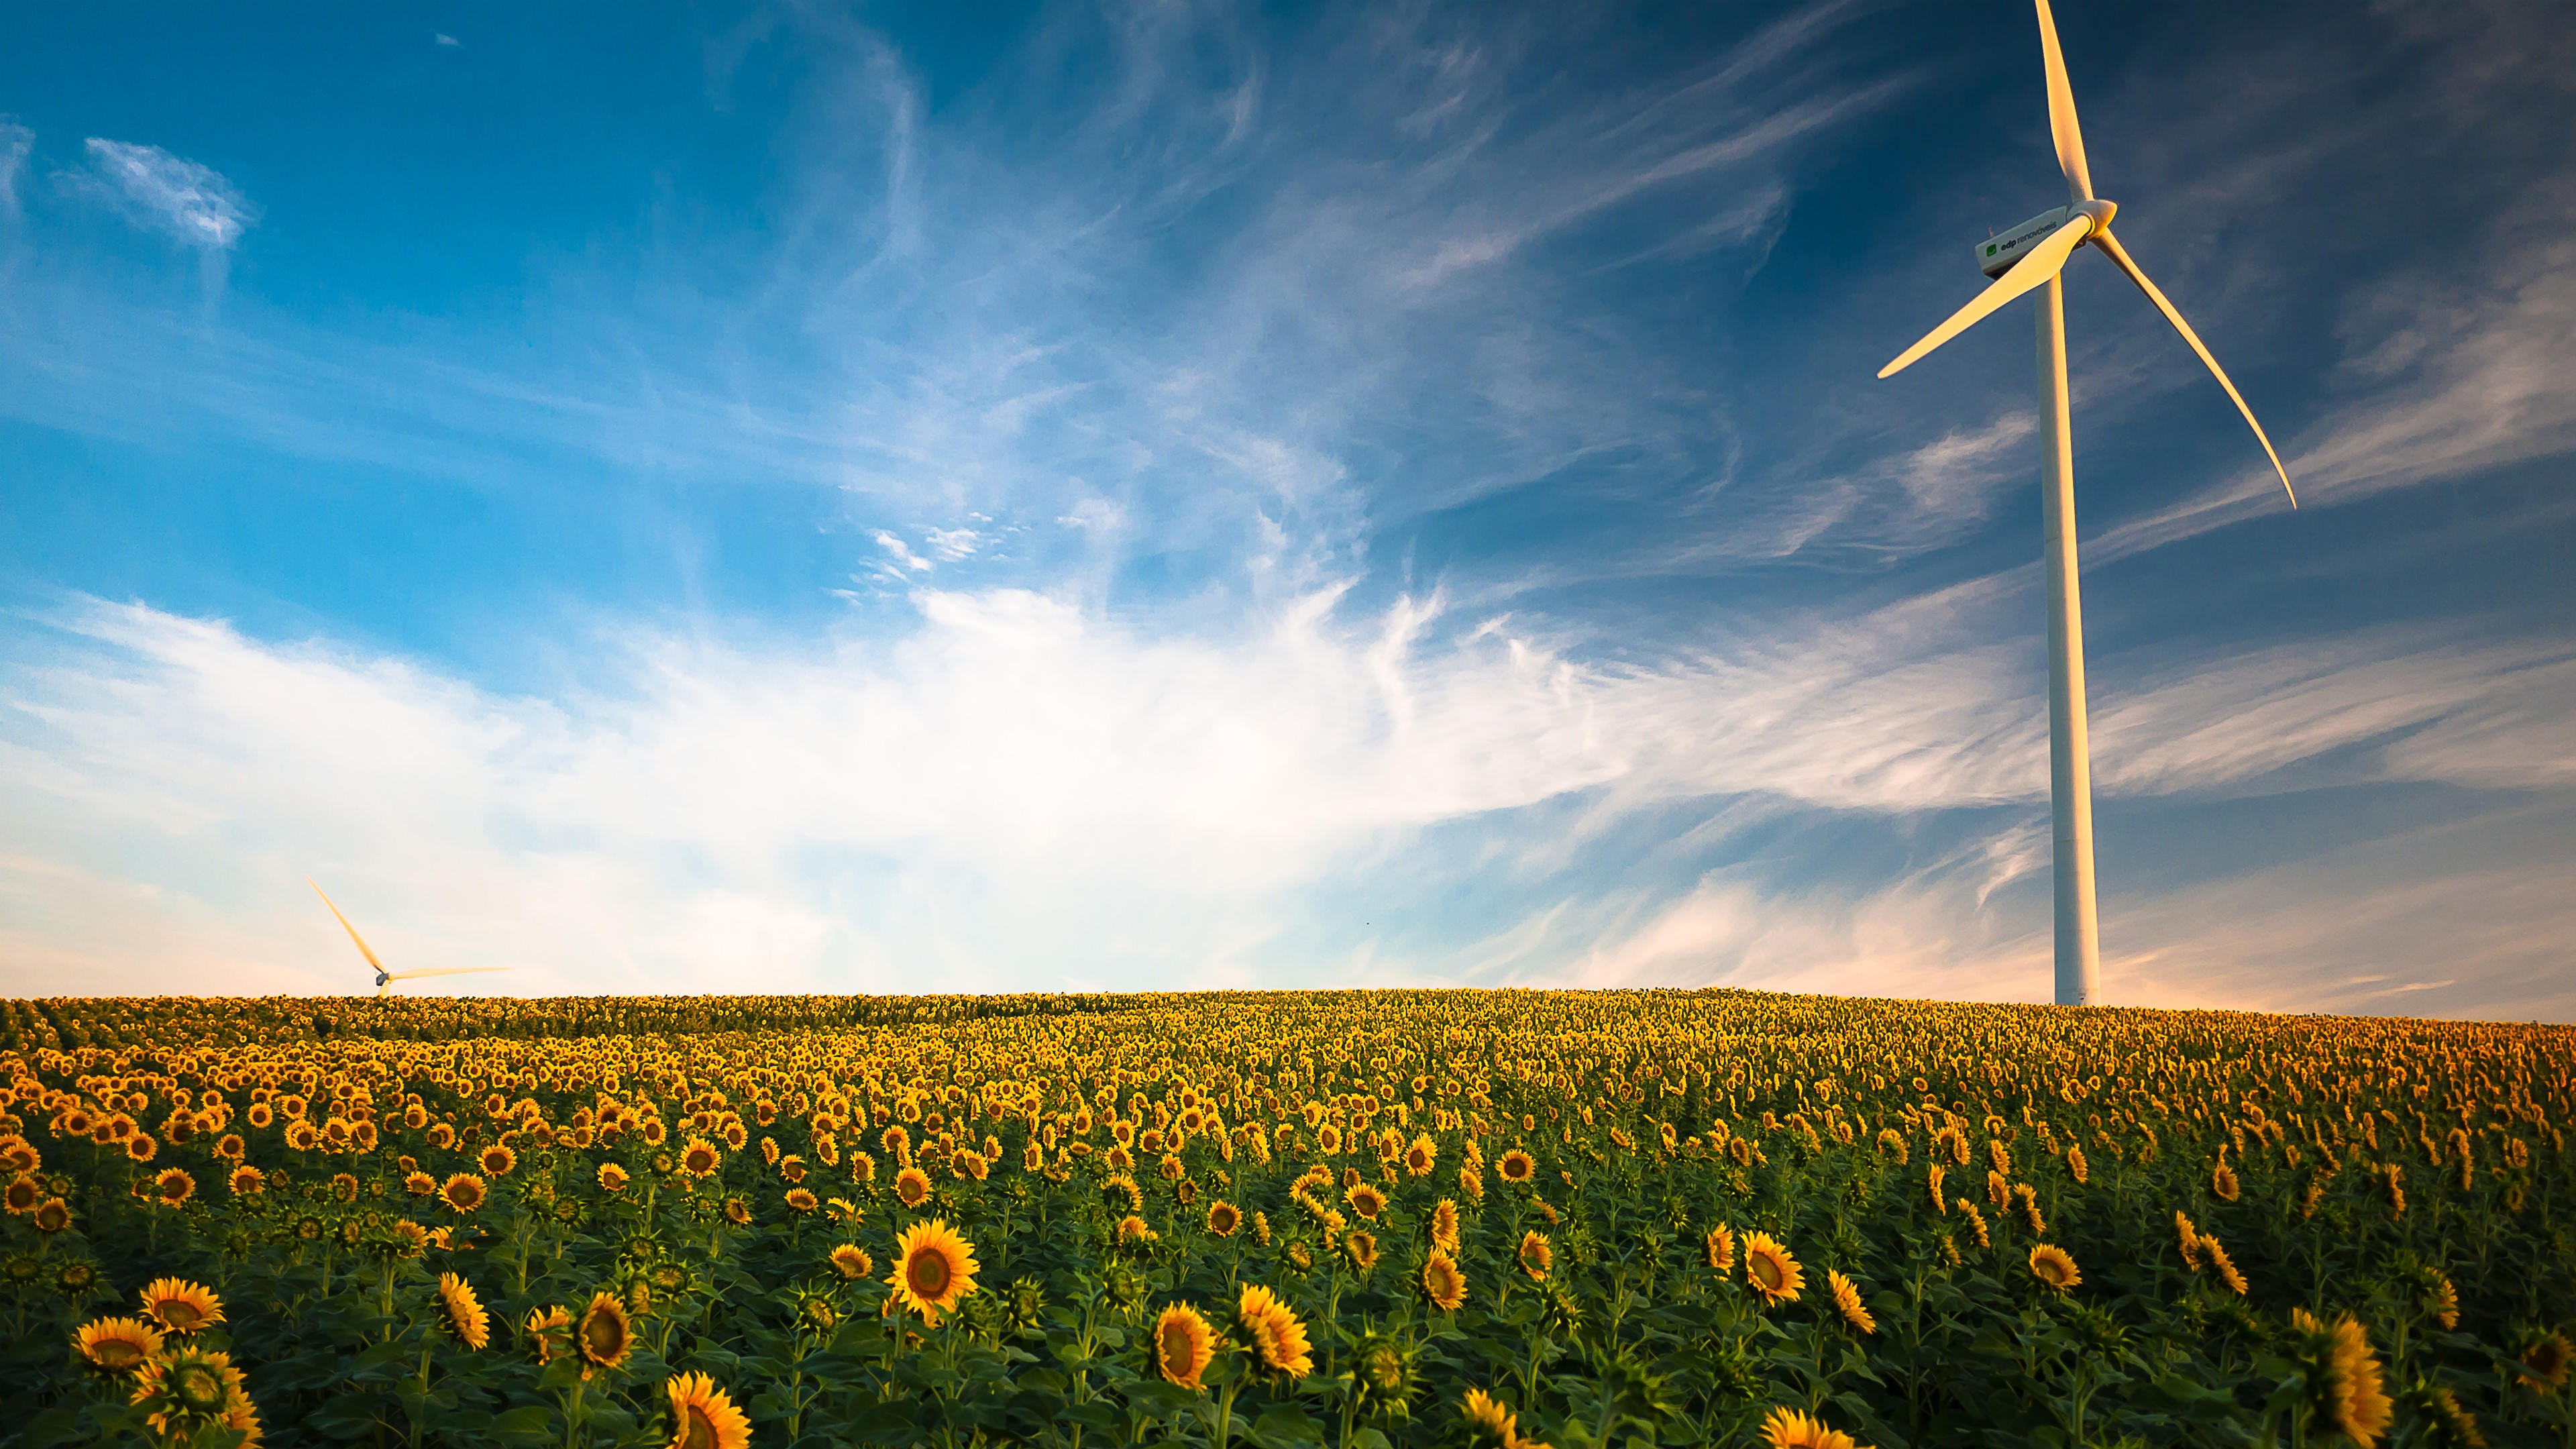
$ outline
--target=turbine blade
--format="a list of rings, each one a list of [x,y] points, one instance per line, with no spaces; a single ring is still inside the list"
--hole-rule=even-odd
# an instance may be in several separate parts
[[[2069,220],[2033,248],[1975,298],[1881,370],[1878,375],[1882,380],[1899,372],[2011,300],[2044,283],[2057,272],[2095,224],[2090,216],[2080,215]]]
[[[2295,491],[2271,442],[2245,400],[2212,355],[2172,303],[2143,272],[2107,229],[2093,237],[2094,244],[2139,287],[2195,352],[2228,395],[2252,429],[2273,464],[2294,509],[2298,506]]]
[[[394,981],[458,974],[470,974],[507,971],[513,968],[427,968],[398,973],[389,973],[389,979]]]
[[[348,934],[370,966],[379,972],[384,969],[377,956],[321,888],[308,875],[307,879]]]
[[[2056,152],[2073,202],[2080,203],[2094,199],[2075,106],[2048,0],[2036,0],[2044,63],[2050,126]]]

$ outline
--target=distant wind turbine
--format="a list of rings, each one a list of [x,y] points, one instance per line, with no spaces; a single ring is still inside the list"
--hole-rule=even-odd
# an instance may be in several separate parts
[[[447,975],[505,971],[511,969],[500,967],[472,968],[433,968],[394,973],[388,972],[376,955],[318,884],[308,876],[308,880],[354,943],[375,974],[376,995],[380,998],[387,996],[390,982]]]
[[[2045,452],[2043,514],[2049,598],[2050,699],[2055,911],[2055,1002],[2092,1005],[2099,995],[2098,933],[2092,833],[2089,751],[2072,471],[2070,411],[2060,271],[2076,249],[2090,243],[2142,290],[2210,371],[2252,428],[2297,507],[2285,468],[2247,403],[2177,309],[2143,272],[2109,230],[2118,206],[2093,193],[2080,130],[2048,0],[2036,0],[2052,138],[2071,201],[1977,245],[1978,263],[1992,285],[1878,372],[1881,379],[1894,375],[2023,293],[2046,288],[2038,316],[2038,352]]]

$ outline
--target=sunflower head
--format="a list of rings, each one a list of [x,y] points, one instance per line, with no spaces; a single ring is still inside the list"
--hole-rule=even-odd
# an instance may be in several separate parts
[[[130,1373],[163,1350],[164,1336],[148,1323],[129,1317],[101,1318],[82,1325],[74,1334],[74,1344],[87,1366],[99,1372],[117,1374]]]
[[[873,1271],[873,1262],[869,1254],[854,1244],[842,1244],[835,1247],[830,1254],[830,1262],[837,1273],[845,1280],[853,1281],[867,1277]]]
[[[1836,1311],[1845,1324],[1865,1335],[1875,1333],[1875,1319],[1863,1303],[1856,1282],[1836,1270],[1828,1270],[1828,1288]]]
[[[1373,1220],[1386,1208],[1386,1197],[1374,1185],[1364,1182],[1351,1186],[1344,1194],[1345,1200],[1361,1218]]]
[[[1312,1372],[1311,1344],[1305,1327],[1293,1310],[1266,1287],[1255,1285],[1245,1287],[1238,1300],[1237,1325],[1263,1371],[1286,1379],[1302,1379]]]
[[[916,1167],[905,1167],[898,1172],[894,1187],[898,1200],[905,1208],[918,1209],[930,1200],[933,1192],[933,1185],[928,1175]]]
[[[1353,1392],[1361,1410],[1374,1418],[1409,1418],[1412,1402],[1420,1386],[1419,1350],[1403,1337],[1379,1329],[1364,1336],[1354,1350],[1351,1369]]]
[[[1790,1409],[1774,1407],[1761,1426],[1763,1439],[1770,1449],[1857,1449],[1850,1434],[1829,1428],[1821,1419]]]
[[[573,1320],[569,1310],[559,1304],[531,1310],[524,1326],[533,1353],[540,1364],[548,1363],[558,1356],[571,1351]]]
[[[1534,1178],[1535,1162],[1526,1151],[1515,1148],[1504,1153],[1496,1164],[1497,1175],[1505,1182],[1515,1184],[1525,1184]]]
[[[1166,1381],[1187,1388],[1200,1389],[1201,1375],[1213,1359],[1215,1336],[1213,1328],[1195,1307],[1183,1301],[1166,1306],[1156,1320],[1153,1340],[1157,1371]]]
[[[1480,1389],[1470,1388],[1462,1398],[1461,1409],[1470,1440],[1480,1446],[1495,1446],[1499,1449],[1513,1449],[1520,1441],[1516,1429],[1516,1416],[1499,1401]]]
[[[456,1273],[442,1273],[435,1289],[443,1314],[443,1327],[450,1332],[469,1350],[479,1350],[487,1345],[489,1338],[489,1315],[470,1284]]]
[[[632,1352],[634,1338],[631,1317],[626,1304],[619,1295],[602,1291],[596,1292],[575,1327],[574,1341],[583,1360],[585,1377],[599,1369],[614,1369],[622,1367]]]
[[[1353,1268],[1362,1275],[1368,1274],[1373,1268],[1379,1257],[1379,1248],[1375,1235],[1364,1231],[1356,1231],[1349,1234],[1344,1241],[1345,1252]]]
[[[1215,1199],[1210,1202],[1207,1212],[1206,1227],[1208,1232],[1218,1237],[1232,1237],[1238,1230],[1242,1221],[1242,1213],[1233,1204],[1222,1199]]]
[[[1722,1275],[1730,1274],[1733,1269],[1736,1249],[1733,1235],[1729,1225],[1720,1222],[1709,1229],[1704,1240],[1704,1261],[1707,1267]]]
[[[675,1165],[678,1172],[695,1179],[703,1179],[713,1176],[721,1167],[722,1153],[719,1148],[702,1137],[692,1137],[678,1154]]]
[[[603,1192],[615,1193],[622,1191],[630,1181],[629,1175],[623,1166],[615,1162],[604,1162],[599,1166],[596,1176],[597,1185]]]
[[[488,1198],[487,1186],[483,1178],[475,1174],[459,1172],[451,1175],[441,1187],[439,1196],[449,1208],[458,1214],[469,1214],[479,1209]]]
[[[515,1168],[517,1160],[514,1150],[506,1144],[496,1143],[484,1148],[478,1156],[478,1162],[482,1173],[490,1177],[504,1176]]]
[[[1454,1200],[1443,1198],[1435,1206],[1429,1220],[1430,1235],[1434,1246],[1455,1255],[1460,1249],[1461,1241],[1460,1212]]]
[[[167,1442],[191,1440],[202,1430],[219,1427],[247,1432],[246,1442],[257,1442],[258,1419],[241,1374],[224,1352],[182,1347],[147,1359],[136,1371],[131,1404],[144,1410],[148,1424]]]
[[[194,1196],[196,1184],[192,1176],[181,1168],[173,1167],[164,1170],[153,1179],[155,1198],[165,1206],[178,1207]]]
[[[1515,1260],[1522,1271],[1534,1281],[1544,1282],[1553,1268],[1553,1253],[1548,1237],[1533,1230],[1525,1232],[1515,1252]]]
[[[728,1394],[703,1373],[675,1375],[665,1383],[674,1425],[673,1449],[749,1449],[750,1423],[744,1411],[732,1403]]]
[[[926,1327],[932,1327],[962,1299],[976,1291],[975,1275],[981,1270],[971,1244],[938,1218],[908,1227],[899,1237],[889,1286],[894,1290],[889,1301],[901,1310],[919,1313]]]
[[[1455,1260],[1447,1250],[1435,1247],[1425,1262],[1420,1279],[1421,1290],[1426,1299],[1444,1311],[1454,1311],[1462,1304],[1467,1290],[1465,1275]]]
[[[2388,1430],[2393,1418],[2392,1402],[2384,1389],[2381,1366],[2369,1346],[2364,1325],[2347,1313],[2330,1327],[2303,1309],[2292,1309],[2291,1330],[2301,1341],[2298,1357],[2306,1384],[2309,1406],[2318,1427],[2366,1448]]]
[[[143,1314],[167,1332],[177,1334],[192,1334],[225,1319],[219,1296],[202,1285],[175,1278],[165,1278],[152,1281],[140,1293]]]
[[[2520,1356],[2524,1376],[2536,1386],[2550,1392],[2567,1384],[2572,1364],[2576,1364],[2576,1345],[2572,1345],[2563,1332],[2552,1331],[2546,1334],[2534,1336]]]
[[[2064,1249],[2042,1242],[2032,1248],[2028,1260],[2030,1271],[2037,1280],[2050,1289],[2062,1293],[2080,1285],[2082,1278],[2074,1259]]]
[[[1789,1250],[1767,1234],[1757,1232],[1747,1234],[1742,1245],[1748,1284],[1769,1304],[1793,1301],[1799,1296],[1804,1284],[1803,1269]]]

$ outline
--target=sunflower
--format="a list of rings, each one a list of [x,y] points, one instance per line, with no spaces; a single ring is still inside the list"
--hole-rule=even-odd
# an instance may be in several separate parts
[[[0,1190],[0,1205],[5,1205],[7,1211],[14,1215],[24,1215],[33,1211],[44,1198],[43,1188],[32,1175],[21,1174],[12,1179],[4,1190]]]
[[[143,1313],[170,1333],[191,1334],[211,1324],[224,1321],[225,1317],[219,1297],[203,1285],[175,1278],[165,1277],[152,1282],[140,1292]]]
[[[1836,1310],[1847,1324],[1865,1335],[1875,1333],[1875,1319],[1863,1304],[1856,1284],[1837,1270],[1828,1269],[1828,1287]]]
[[[1849,1434],[1828,1428],[1822,1420],[1798,1411],[1775,1407],[1765,1419],[1761,1430],[1765,1443],[1772,1449],[1856,1449],[1855,1442]]]
[[[1166,1307],[1156,1320],[1154,1335],[1156,1367],[1167,1382],[1195,1390],[1201,1388],[1201,1375],[1213,1358],[1215,1332],[1207,1321],[1191,1304],[1177,1302]]]
[[[1722,1275],[1730,1274],[1733,1268],[1736,1248],[1733,1235],[1728,1225],[1722,1223],[1711,1226],[1704,1240],[1704,1262],[1709,1268]]]
[[[542,1365],[550,1362],[559,1354],[569,1352],[573,1321],[568,1309],[559,1304],[531,1310],[524,1327],[538,1362]]]
[[[1516,1430],[1516,1416],[1499,1401],[1480,1389],[1470,1388],[1464,1396],[1460,1407],[1471,1439],[1478,1444],[1490,1442],[1504,1449],[1516,1449],[1521,1442]]]
[[[1210,1234],[1221,1237],[1231,1237],[1239,1230],[1242,1220],[1241,1211],[1231,1203],[1221,1199],[1211,1200],[1207,1211],[1206,1229]]]
[[[918,1209],[931,1198],[934,1189],[930,1178],[918,1168],[907,1166],[898,1173],[894,1186],[898,1200],[905,1208]]]
[[[1115,1226],[1114,1235],[1116,1245],[1123,1249],[1141,1249],[1146,1245],[1158,1240],[1159,1236],[1140,1215],[1130,1214],[1122,1217]]]
[[[981,1266],[973,1256],[973,1246],[941,1220],[935,1219],[908,1227],[899,1237],[893,1272],[887,1283],[895,1290],[889,1301],[898,1307],[921,1314],[925,1327],[937,1328],[941,1314],[953,1308],[963,1298],[977,1291],[974,1279]]]
[[[402,1182],[407,1193],[416,1197],[427,1197],[437,1192],[437,1180],[425,1172],[414,1170],[408,1172]],[[253,1172],[256,1170],[244,1168],[243,1172]]]
[[[2576,1345],[2572,1345],[2563,1333],[2554,1331],[2533,1341],[2520,1357],[2526,1378],[2553,1391],[2568,1381],[2571,1363],[2576,1363]]]
[[[200,1430],[219,1427],[245,1435],[238,1443],[248,1449],[260,1441],[260,1424],[240,1371],[233,1366],[226,1352],[184,1348],[145,1360],[136,1370],[136,1385],[129,1403],[146,1411],[146,1420],[165,1442],[192,1441]]]
[[[615,1162],[605,1162],[599,1166],[596,1176],[597,1185],[603,1192],[614,1193],[622,1191],[629,1183],[629,1175],[621,1165]]]
[[[2194,1272],[2200,1271],[2201,1263],[2202,1240],[2194,1224],[2184,1212],[2177,1210],[2174,1215],[2179,1251],[2187,1267]]]
[[[2294,1308],[2290,1316],[2292,1329],[2307,1336],[2306,1366],[2311,1408],[2320,1426],[2366,1447],[2387,1431],[2393,1418],[2391,1398],[2384,1392],[2381,1367],[2369,1346],[2364,1326],[2349,1314],[2344,1315],[2330,1328],[2305,1310]]]
[[[675,1434],[669,1449],[748,1449],[751,1427],[744,1411],[732,1403],[727,1393],[702,1372],[672,1376],[665,1384],[671,1407]]]
[[[2211,1184],[2214,1195],[2226,1202],[2234,1202],[2239,1199],[2240,1191],[2236,1173],[2221,1161],[2213,1170]]]
[[[1238,1303],[1238,1323],[1266,1371],[1292,1379],[1302,1379],[1312,1372],[1311,1345],[1305,1328],[1292,1309],[1267,1288],[1255,1285],[1244,1287]]]
[[[1344,1242],[1345,1252],[1354,1269],[1364,1275],[1372,1271],[1379,1256],[1378,1244],[1373,1234],[1363,1231],[1356,1231],[1349,1234]]]
[[[2460,1315],[2457,1291],[2447,1276],[2437,1275],[2425,1303],[2426,1310],[2445,1331],[2456,1329]]]
[[[746,1226],[751,1222],[751,1213],[748,1201],[738,1196],[730,1196],[723,1200],[721,1212],[726,1221],[737,1227]]]
[[[478,1160],[482,1172],[489,1177],[505,1176],[516,1167],[517,1159],[514,1150],[506,1144],[495,1143],[481,1150]]]
[[[1525,1231],[1516,1251],[1516,1261],[1523,1272],[1534,1281],[1545,1281],[1553,1267],[1553,1254],[1548,1238],[1534,1230]]]
[[[489,1342],[489,1315],[469,1283],[456,1273],[441,1273],[436,1289],[437,1296],[446,1315],[445,1325],[468,1350],[480,1350]]]
[[[461,1214],[474,1213],[487,1199],[487,1185],[482,1177],[469,1173],[457,1173],[451,1175],[440,1188],[440,1197],[450,1209]]]
[[[1373,1220],[1385,1209],[1386,1201],[1384,1194],[1370,1184],[1363,1182],[1350,1187],[1345,1193],[1345,1200],[1361,1218]]]
[[[183,1169],[172,1167],[164,1170],[153,1179],[156,1198],[164,1205],[174,1207],[181,1205],[194,1195],[196,1186],[194,1178]]]
[[[61,1196],[52,1196],[39,1203],[30,1215],[33,1226],[42,1234],[50,1235],[67,1230],[73,1220],[68,1205]]]
[[[1462,1270],[1448,1251],[1436,1247],[1425,1262],[1420,1279],[1421,1287],[1425,1297],[1444,1311],[1455,1311],[1464,1300],[1467,1284]]]
[[[853,1281],[867,1277],[873,1271],[873,1260],[864,1250],[853,1244],[840,1244],[833,1249],[829,1258],[830,1263],[843,1279]]]
[[[703,1179],[713,1176],[721,1167],[722,1151],[717,1146],[703,1138],[693,1136],[682,1149],[677,1158],[677,1171],[692,1178]]]
[[[1497,1175],[1505,1182],[1515,1184],[1525,1184],[1533,1179],[1535,1167],[1534,1161],[1526,1151],[1516,1148],[1506,1151],[1496,1163]]]
[[[2041,1242],[2031,1250],[2028,1261],[2031,1273],[2045,1286],[2062,1293],[2081,1284],[2082,1278],[2076,1263],[2069,1254],[2059,1247]]]
[[[1437,1147],[1435,1141],[1427,1134],[1418,1134],[1406,1150],[1404,1159],[1407,1171],[1411,1176],[1422,1177],[1430,1175],[1435,1168],[1437,1159]]]
[[[1803,1269],[1787,1248],[1766,1234],[1754,1232],[1747,1234],[1743,1242],[1745,1271],[1749,1285],[1770,1304],[1793,1301],[1799,1296],[1804,1283]]]
[[[1444,1198],[1435,1205],[1429,1220],[1430,1235],[1434,1247],[1454,1255],[1459,1252],[1461,1246],[1459,1209],[1454,1201]]]
[[[2245,1296],[2248,1290],[2248,1283],[2217,1239],[2205,1235],[2200,1238],[2200,1244],[2208,1256],[2212,1266],[2219,1274],[2228,1289],[2239,1296]]]
[[[602,1291],[594,1293],[575,1330],[575,1342],[585,1362],[583,1376],[588,1377],[594,1369],[615,1369],[623,1365],[631,1353],[634,1341],[633,1328],[627,1307],[617,1295]]]
[[[792,1210],[800,1214],[812,1213],[820,1204],[820,1200],[813,1192],[800,1186],[790,1189],[785,1195],[786,1205]]]
[[[94,1320],[79,1327],[74,1336],[75,1347],[90,1366],[104,1372],[129,1373],[163,1351],[163,1335],[147,1323],[131,1317],[112,1317]]]

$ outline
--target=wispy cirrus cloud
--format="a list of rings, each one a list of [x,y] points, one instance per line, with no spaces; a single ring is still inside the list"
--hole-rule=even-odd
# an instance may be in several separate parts
[[[84,143],[91,169],[81,177],[90,190],[118,201],[127,215],[189,246],[215,252],[229,251],[257,221],[257,211],[235,185],[214,169],[151,145],[91,137]]]
[[[0,115],[0,210],[15,212],[19,205],[18,182],[33,151],[35,132],[9,115]]]

